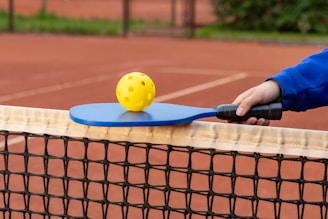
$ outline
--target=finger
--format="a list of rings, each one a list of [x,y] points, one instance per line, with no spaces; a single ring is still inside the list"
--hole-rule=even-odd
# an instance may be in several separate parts
[[[270,124],[270,120],[269,120],[262,118],[258,119],[254,117],[249,118],[248,120],[244,121],[238,121],[240,122],[234,121],[227,121],[228,123],[237,124],[254,125],[264,126],[268,126]]]
[[[237,122],[240,124],[251,125],[256,125],[257,123],[257,118],[253,117],[250,118],[245,121],[241,121]]]
[[[239,104],[239,105],[236,111],[236,115],[239,116],[244,116],[249,110],[251,106],[248,105],[245,101],[252,93],[252,91],[248,90],[250,91],[247,91],[237,97],[233,103],[234,104]]]
[[[237,98],[231,103],[235,104],[239,104],[245,99],[250,96],[251,96],[251,93],[252,95],[254,89],[252,88],[248,90],[237,96]]]
[[[251,95],[251,96],[246,97],[239,105],[236,112],[236,115],[241,116],[243,116],[247,114],[247,113],[251,108],[252,107],[257,104],[258,104],[258,102],[254,96],[255,95]]]
[[[259,118],[261,119],[258,119],[256,125],[263,126],[268,126],[270,122],[269,120],[263,118]]]

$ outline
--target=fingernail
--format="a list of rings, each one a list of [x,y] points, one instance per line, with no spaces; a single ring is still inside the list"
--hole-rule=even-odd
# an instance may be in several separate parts
[[[244,108],[240,107],[238,107],[236,113],[236,115],[241,116],[242,116],[244,112]]]

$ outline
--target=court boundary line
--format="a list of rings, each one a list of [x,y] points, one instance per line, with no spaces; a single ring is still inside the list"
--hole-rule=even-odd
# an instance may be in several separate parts
[[[206,68],[193,68],[175,67],[158,67],[156,70],[159,72],[166,74],[170,74],[189,75],[204,75],[223,76],[229,74],[233,74],[240,73],[243,71],[233,70],[222,70]]]
[[[84,78],[80,80],[74,81],[65,82],[65,83],[56,84],[44,87],[22,91],[21,91],[14,93],[1,96],[0,97],[0,102],[4,102],[33,96],[41,94],[49,93],[63,90],[87,85],[105,81],[109,80],[118,75],[124,74],[123,71],[119,71],[114,74],[104,74],[93,77]]]
[[[93,77],[84,78],[80,80],[54,84],[49,86],[41,87],[35,89],[31,89],[23,91],[19,91],[11,94],[7,94],[0,96],[0,103],[33,96],[43,94],[49,93],[82,86],[88,85],[101,82],[112,79],[114,77],[123,75],[127,72],[132,72],[133,70],[122,70],[112,74],[104,74]],[[213,82],[209,82],[202,85],[197,85],[193,87],[184,89],[180,91],[174,91],[175,95],[180,95],[185,96],[181,93],[190,92],[195,93],[195,92],[214,87],[219,85],[223,82],[220,82],[221,78]],[[191,69],[182,67],[180,68],[158,68],[160,73],[163,69],[169,74],[188,74],[189,70],[191,75],[195,75],[197,71],[192,71]],[[203,69],[205,70],[198,69],[197,72],[205,72],[205,74],[215,75],[222,76],[224,71],[222,70],[217,70]],[[233,77],[231,79],[226,79],[229,80],[234,81],[235,75],[238,79],[238,77],[244,77],[239,74],[246,74],[246,72],[237,72],[229,71],[225,73],[234,74],[227,77]],[[165,101],[170,96],[166,97],[156,97],[157,101]],[[172,73],[168,72],[170,69],[174,71],[179,71]],[[218,74],[212,74],[215,72],[221,72]],[[135,69],[143,69],[139,67]],[[171,94],[166,94],[167,95]]]
[[[218,79],[213,81],[208,82],[180,90],[163,95],[160,96],[155,98],[154,101],[159,102],[165,101],[177,98],[199,92],[205,90],[209,89],[236,81],[246,78],[249,75],[245,72],[240,72],[240,73],[221,78]]]
[[[179,90],[166,94],[160,96],[154,99],[154,101],[159,102],[165,101],[181,97],[187,95],[188,95],[212,88],[230,83],[246,78],[249,75],[245,72],[240,72],[240,73],[221,78],[194,86]],[[51,87],[47,89],[38,89],[37,88],[35,92],[31,92],[28,94],[33,95],[41,94],[47,92],[57,91],[55,90],[60,88],[54,84],[53,86],[49,86]],[[67,85],[62,87],[63,89],[72,88],[69,86],[79,86],[92,83],[87,81],[87,79],[85,79],[77,82],[67,83]],[[11,139],[10,138],[10,143],[14,145],[24,141],[25,139],[20,136],[19,136]],[[109,78],[109,76],[106,77],[103,75],[95,78],[92,82],[97,82],[101,80],[99,79]],[[0,141],[0,149],[4,149],[4,141]],[[120,72],[116,74],[121,74],[122,70]],[[42,92],[42,93],[37,93],[37,91]],[[0,100],[1,102],[1,98],[0,96]]]

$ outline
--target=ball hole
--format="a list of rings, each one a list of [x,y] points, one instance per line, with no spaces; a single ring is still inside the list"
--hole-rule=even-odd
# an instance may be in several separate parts
[[[131,100],[127,97],[125,97],[124,100],[125,102],[129,102]]]
[[[141,85],[144,86],[147,84],[143,81],[141,81]]]
[[[133,92],[134,91],[134,87],[130,86],[128,89],[129,92]]]
[[[133,76],[131,74],[129,77],[128,75],[128,80],[132,80],[133,78]]]

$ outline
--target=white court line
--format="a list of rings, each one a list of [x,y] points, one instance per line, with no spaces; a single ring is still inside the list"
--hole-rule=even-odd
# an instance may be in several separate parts
[[[65,82],[60,84],[50,85],[52,86],[38,88],[19,92],[11,94],[0,96],[0,102],[4,102],[22,98],[24,98],[37,95],[42,94],[58,91],[71,88],[83,86],[104,81],[109,80],[118,75],[123,75],[124,73],[129,71],[120,71],[115,74],[111,74],[101,75],[97,76],[69,82]]]
[[[236,74],[222,78],[216,80],[201,84],[174,92],[164,95],[158,97],[154,99],[154,101],[159,102],[165,101],[177,98],[183,96],[202,91],[208,89],[212,88],[233,82],[239,80],[243,79],[247,77],[247,73],[243,72]]]
[[[17,136],[19,137],[15,137],[7,140],[7,144],[10,145],[12,145],[20,143],[26,140],[25,139],[23,136]],[[1,141],[0,144],[0,148],[1,150],[4,149],[5,145],[5,141]]]
[[[86,85],[99,82],[110,79],[110,78],[114,76],[110,74],[108,75],[103,75],[95,77],[89,78],[87,78],[80,80],[70,82],[66,82],[61,84],[56,84],[51,86],[33,89],[19,92],[11,94],[0,96],[0,102],[10,101],[16,99],[28,97],[41,94],[53,92],[62,90]]]
[[[206,69],[188,68],[170,67],[162,67],[155,70],[166,74],[179,74],[198,75],[221,75],[234,74],[238,71],[226,70],[222,70]]]
[[[119,75],[123,75],[125,71],[121,71],[114,74],[110,74],[102,75],[90,78],[87,78],[71,82],[68,82],[60,84],[56,84],[51,86],[34,89],[15,93],[7,95],[0,96],[0,102],[10,101],[13,100],[21,98],[28,97],[40,94],[48,93],[76,87],[82,86],[99,82],[103,82],[103,81],[111,79],[116,76]],[[24,141],[24,137],[20,136],[16,137],[15,137],[8,140],[8,145],[12,145],[20,143]],[[4,147],[5,141],[1,141],[0,144],[0,150],[4,149]]]
[[[156,97],[154,101],[159,102],[165,101],[173,99],[180,97],[212,88],[230,83],[236,81],[243,79],[247,77],[247,72],[240,72],[242,73],[235,74],[212,81],[194,86],[184,89],[180,90],[164,95]],[[14,98],[18,98],[50,92],[84,85],[98,82],[109,79],[111,76],[104,75],[93,78],[89,78],[74,82],[69,82],[62,85],[57,85],[51,86],[47,88],[41,88],[29,91],[26,95],[23,91],[12,95],[8,95],[0,97],[0,101],[10,100]],[[8,145],[16,144],[24,141],[24,138],[21,136],[19,136],[8,140]],[[1,140],[0,145],[0,149],[3,149],[5,142]]]

